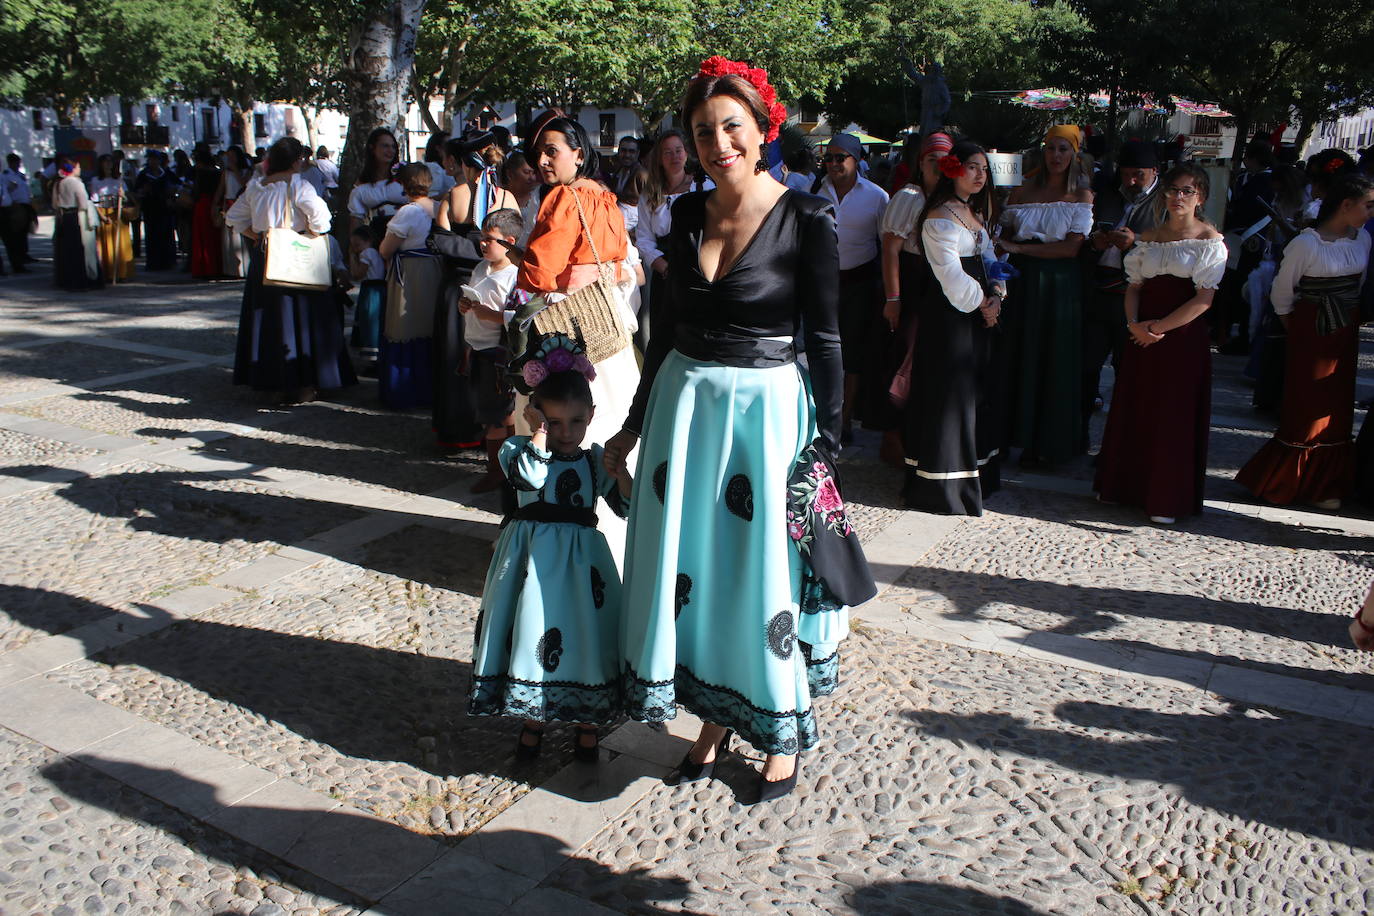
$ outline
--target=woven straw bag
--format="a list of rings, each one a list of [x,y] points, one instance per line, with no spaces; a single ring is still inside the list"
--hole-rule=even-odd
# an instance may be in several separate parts
[[[611,265],[604,263],[597,251],[576,189],[568,186],[574,198],[582,228],[598,268],[597,280],[538,312],[533,319],[535,330],[541,335],[561,332],[581,341],[591,362],[597,364],[629,346],[630,336],[620,314],[619,295],[611,279]]]

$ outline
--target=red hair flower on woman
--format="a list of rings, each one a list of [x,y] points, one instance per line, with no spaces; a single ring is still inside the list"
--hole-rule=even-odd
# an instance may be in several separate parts
[[[955,155],[951,153],[943,156],[938,161],[941,172],[946,178],[955,179],[962,177],[966,174],[966,169],[964,163]]]
[[[1334,173],[1340,170],[1345,164],[1344,160],[1339,157],[1333,157],[1324,165],[1324,170],[1328,173]]]
[[[777,92],[768,81],[767,71],[762,68],[754,68],[743,62],[730,60],[722,56],[714,55],[701,62],[698,76],[715,77],[730,75],[742,77],[758,91],[765,106],[768,110],[769,124],[765,140],[770,143],[776,139],[781,127],[787,116],[785,107],[777,101]]]

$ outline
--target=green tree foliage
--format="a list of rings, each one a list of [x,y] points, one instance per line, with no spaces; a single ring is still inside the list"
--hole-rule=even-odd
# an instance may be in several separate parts
[[[1042,51],[1047,33],[1061,23],[1076,20],[1063,3],[1034,3],[1016,0],[841,0],[850,37],[836,57],[836,65],[844,75],[837,87],[822,98],[822,107],[832,122],[844,124],[853,121],[879,136],[890,137],[919,120],[919,90],[903,72],[902,62],[939,61],[954,101],[948,120],[958,123],[960,116],[998,122],[998,114],[971,100],[969,92],[1032,86],[1043,70]],[[1011,137],[1025,118],[1010,116],[999,130]]]
[[[0,92],[12,103],[52,106],[64,120],[106,95],[133,97],[177,95],[183,81],[209,68],[222,45],[215,32],[224,18],[234,19],[230,0],[9,0],[0,21]]]

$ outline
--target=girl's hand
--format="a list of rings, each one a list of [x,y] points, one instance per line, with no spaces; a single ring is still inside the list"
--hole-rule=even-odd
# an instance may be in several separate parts
[[[532,402],[526,405],[523,415],[526,422],[533,433],[547,432],[546,425],[546,418],[538,408],[537,409]]]
[[[458,302],[459,313],[466,314],[474,308],[476,304],[471,300],[465,298],[461,298]]]
[[[662,278],[666,278],[668,268],[668,264],[665,258],[660,255],[651,265],[651,269]]]
[[[882,313],[890,328],[893,331],[897,330],[900,321],[901,303],[900,299],[890,299],[885,302]]]
[[[1163,335],[1152,333],[1149,329],[1149,322],[1137,321],[1129,324],[1128,328],[1133,340],[1137,345],[1144,346],[1148,346],[1163,339]]]
[[[1001,302],[1000,298],[993,296],[987,296],[979,310],[985,322],[985,326],[990,328],[996,325],[1000,316]]]
[[[603,450],[603,464],[607,472],[613,475],[618,475],[620,469],[626,467],[629,452],[634,448],[639,436],[633,431],[622,429],[609,439]]]
[[[1352,620],[1349,626],[1349,632],[1354,646],[1358,649],[1368,651],[1374,651],[1374,633],[1370,633],[1365,631],[1357,620]]]

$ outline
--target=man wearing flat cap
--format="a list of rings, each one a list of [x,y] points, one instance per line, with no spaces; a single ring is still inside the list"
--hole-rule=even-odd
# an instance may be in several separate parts
[[[852,438],[851,423],[864,365],[877,366],[886,343],[876,338],[883,302],[880,261],[881,222],[888,202],[888,194],[876,184],[860,176],[859,167],[864,155],[862,144],[854,134],[841,133],[832,137],[822,158],[825,168],[825,176],[815,192],[834,205],[838,240],[839,282],[839,327],[845,376],[844,388],[842,442],[847,445]]]
[[[1084,311],[1084,378],[1082,388],[1085,400],[1082,427],[1082,444],[1086,447],[1090,414],[1100,405],[1099,385],[1101,368],[1110,354],[1114,368],[1118,366],[1127,335],[1124,307],[1124,294],[1127,286],[1123,266],[1123,254],[1133,246],[1139,234],[1156,226],[1160,220],[1156,208],[1159,171],[1153,144],[1138,139],[1124,143],[1118,157],[1117,182],[1096,194],[1093,204],[1094,229],[1088,240],[1093,260],[1090,277],[1090,298]]]

